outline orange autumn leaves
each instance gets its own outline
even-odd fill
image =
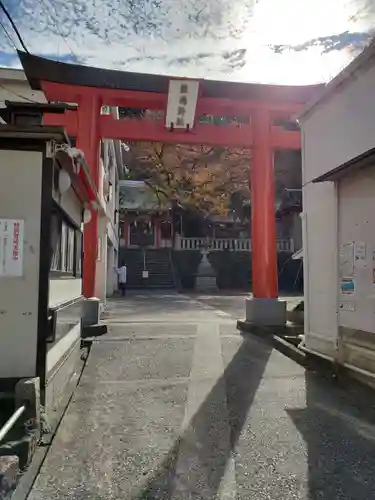
[[[145,181],[156,193],[161,202],[169,201],[176,202],[186,209],[198,211],[207,215],[226,215],[230,208],[231,199],[234,193],[241,193],[245,198],[249,198],[249,185],[251,154],[250,150],[238,149],[229,150],[218,147],[161,144],[157,143],[130,143],[129,148],[129,159],[128,163],[131,178]]]

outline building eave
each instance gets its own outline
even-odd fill
[[[0,67],[0,80],[19,81],[26,82],[27,78],[25,73],[23,69]]]
[[[343,178],[349,176],[347,175],[352,175],[361,170],[364,170],[368,168],[373,168],[375,164],[375,147],[341,165],[319,176],[311,181],[314,183],[318,183],[330,181],[338,181]]]
[[[317,107],[328,100],[346,84],[355,77],[357,73],[362,71],[374,62],[375,58],[375,40],[373,40],[360,54],[335,77],[330,82],[325,85],[315,99],[311,100],[296,117],[297,121],[303,124],[303,122],[307,119],[316,111]]]

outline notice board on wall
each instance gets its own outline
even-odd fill
[[[23,275],[23,258],[24,236],[24,220],[18,219],[0,219],[0,277],[19,277]]]

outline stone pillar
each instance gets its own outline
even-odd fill
[[[15,386],[15,405],[16,409],[24,405],[25,405],[26,409],[19,422],[27,423],[28,430],[34,430],[40,437],[41,427],[41,413],[40,390],[40,382],[39,378],[31,378],[29,379],[22,379],[17,382]]]
[[[99,323],[100,319],[100,298],[92,297],[84,301],[83,309],[82,326],[85,327],[95,325]]]
[[[195,286],[195,290],[199,292],[204,293],[216,292],[218,288],[217,289],[216,275],[214,270],[208,258],[208,251],[203,249],[202,254],[202,258],[198,268]]]

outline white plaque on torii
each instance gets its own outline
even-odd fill
[[[180,129],[189,130],[193,128],[194,124],[199,93],[199,86],[200,82],[196,80],[178,79],[174,80],[170,80],[169,85],[165,127],[171,130]]]

